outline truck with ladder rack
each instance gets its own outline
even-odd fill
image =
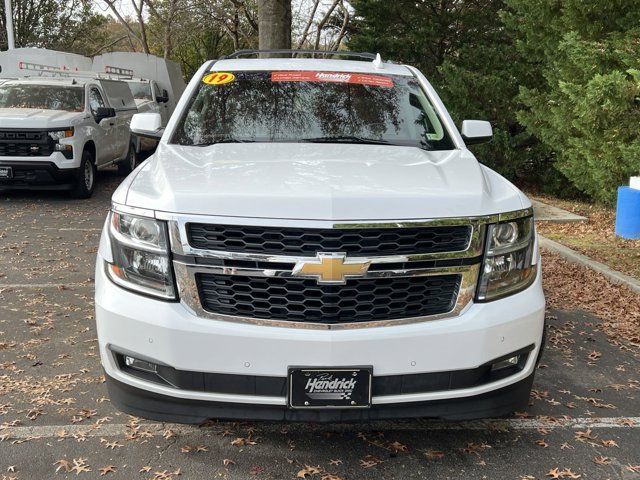
[[[138,149],[129,131],[130,122],[137,109],[132,93],[123,78],[131,78],[132,72],[115,68],[110,74],[69,69],[24,61],[18,64],[20,78],[7,80],[0,85],[0,190],[23,189],[69,190],[75,198],[88,198],[93,194],[97,169],[117,163],[119,174],[126,175],[136,167]]]

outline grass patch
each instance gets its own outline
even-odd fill
[[[640,240],[628,240],[615,236],[615,210],[607,207],[581,202],[561,200],[553,198],[533,196],[538,200],[564,209],[587,218],[587,222],[567,223],[537,222],[537,228],[539,233],[555,241],[573,249],[616,270],[627,274],[640,280]]]

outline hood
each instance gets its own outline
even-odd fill
[[[153,100],[147,99],[134,99],[137,108],[141,111],[144,109],[148,110],[152,107],[155,102]]]
[[[137,207],[177,213],[225,216],[321,220],[391,220],[484,215],[524,208],[519,191],[501,177],[480,165],[468,150],[427,151],[412,147],[342,144],[276,143],[221,144],[205,147],[186,147],[161,143],[154,156],[137,169],[114,195],[114,201]]]
[[[36,109],[26,108],[0,108],[0,128],[55,128],[60,127],[62,128],[71,126],[73,121],[77,119],[85,116],[85,112],[71,112],[55,110]]]

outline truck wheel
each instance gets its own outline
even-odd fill
[[[74,198],[83,199],[91,197],[95,186],[96,168],[93,158],[90,152],[85,150],[82,155],[82,157],[77,180],[75,185],[71,193]]]
[[[118,163],[118,175],[125,176],[132,172],[135,168],[137,163],[137,154],[134,145],[130,144],[128,153],[125,159]]]

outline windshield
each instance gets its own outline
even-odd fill
[[[79,86],[38,85],[36,84],[5,84],[0,86],[0,108],[26,108],[80,112],[84,111],[84,88]]]
[[[150,83],[136,82],[127,82],[132,93],[135,100],[136,99],[153,100]]]
[[[347,73],[343,72],[287,71],[264,72],[258,71],[215,72],[205,75],[178,124],[172,142],[183,145],[206,145],[222,142],[321,142],[386,144],[412,146],[433,150],[450,150],[454,147],[437,114],[415,78],[409,76]]]

